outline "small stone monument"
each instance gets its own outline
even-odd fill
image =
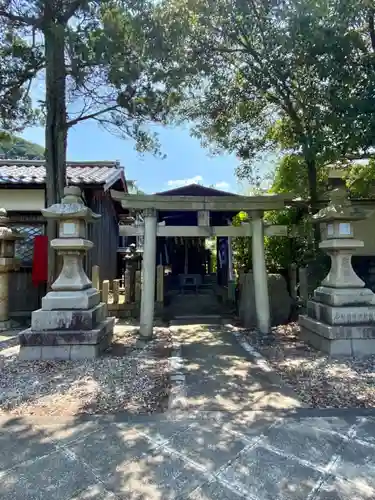
[[[375,353],[375,294],[369,289],[365,288],[365,283],[357,276],[352,267],[351,258],[356,249],[364,246],[364,242],[354,239],[352,222],[366,219],[372,212],[365,212],[352,206],[346,192],[342,187],[331,192],[331,200],[328,206],[317,213],[314,217],[316,223],[327,223],[327,237],[318,246],[331,257],[331,268],[328,274],[321,284],[314,292],[313,299],[307,302],[307,314],[299,317],[302,338],[307,341],[314,347],[335,356],[344,355],[361,356]]]
[[[18,232],[9,227],[9,220],[5,209],[0,209],[0,331],[3,331],[13,327],[12,323],[9,319],[9,309],[8,305],[9,293],[9,272],[18,270],[20,265],[19,261],[15,256],[15,245],[16,241],[23,238]]]
[[[20,359],[27,360],[43,360],[54,359],[71,360],[96,358],[108,346],[112,338],[115,318],[107,318],[107,305],[100,302],[100,292],[93,287],[83,268],[83,258],[86,252],[93,247],[93,243],[86,239],[87,223],[93,222],[101,217],[85,206],[81,197],[81,190],[77,187],[65,187],[62,202],[41,211],[45,217],[57,219],[59,227],[59,237],[51,241],[51,245],[63,259],[63,266],[59,276],[52,286],[52,290],[42,299],[42,308],[32,313],[31,328],[19,333],[20,351]]]

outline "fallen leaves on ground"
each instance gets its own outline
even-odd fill
[[[264,335],[256,331],[247,331],[246,335],[251,344],[267,359],[275,370],[287,384],[293,388],[303,402],[309,406],[321,408],[340,408],[359,407],[370,408],[375,407],[375,356],[370,356],[363,358],[332,358],[314,349],[299,338],[299,326],[295,323],[280,325],[272,329],[270,335]]]
[[[14,347],[0,351],[0,415],[68,415],[125,412],[136,414],[162,411],[165,405],[169,387],[168,366],[168,359],[172,343],[168,328],[156,327],[154,331],[154,339],[143,346],[137,343],[138,335],[136,327],[118,324],[115,328],[115,333],[112,345],[108,352],[98,359],[81,361],[43,361],[23,362],[18,360],[18,348]]]

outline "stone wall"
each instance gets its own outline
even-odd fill
[[[270,303],[271,322],[272,326],[287,323],[292,313],[293,301],[288,291],[285,278],[279,274],[268,274],[268,284]],[[253,273],[245,273],[240,276],[240,286],[238,307],[240,319],[243,325],[248,328],[256,327],[255,295],[253,277]]]

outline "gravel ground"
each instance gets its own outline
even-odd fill
[[[137,344],[137,331],[135,326],[121,322],[116,325],[112,346],[104,356],[92,361],[54,361],[22,362],[18,360],[18,347],[0,346],[0,415],[66,415],[110,413],[121,411],[135,414],[161,412],[166,407],[169,388],[168,359],[171,348],[171,337],[168,328],[155,327],[155,338],[144,346]]]
[[[275,370],[287,384],[293,388],[303,402],[311,407],[322,408],[347,408],[354,407],[371,408],[375,407],[375,356],[357,359],[332,359],[309,346],[299,339],[299,326],[295,323],[275,327],[269,335],[265,336],[255,331],[247,331],[246,336],[253,347],[266,357]]]

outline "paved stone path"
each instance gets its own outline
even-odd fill
[[[193,327],[175,328],[175,334],[183,343],[183,353],[186,359],[187,404],[184,410],[161,416],[128,418],[124,415],[82,419],[11,419],[0,422],[0,500],[152,500],[235,500],[239,498],[250,500],[365,500],[375,499],[375,413],[370,411],[316,410],[302,408],[290,392],[284,390],[270,374],[264,374],[227,332],[220,328]]]

